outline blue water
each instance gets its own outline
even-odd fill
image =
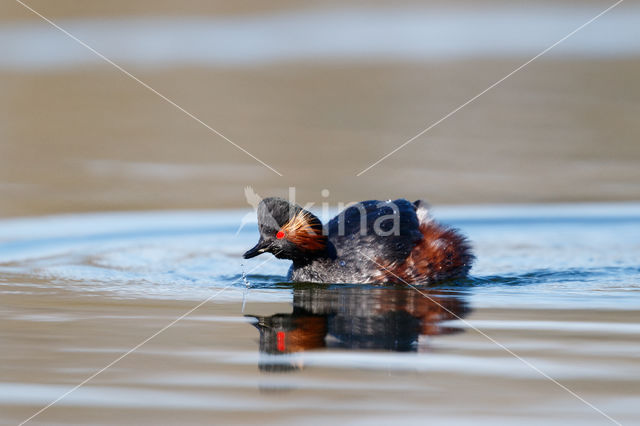
[[[6,283],[13,283],[12,276],[34,277],[46,280],[47,284],[81,292],[110,292],[114,297],[137,298],[168,298],[182,300],[201,300],[210,295],[212,291],[229,286],[219,300],[238,300],[247,296],[243,272],[247,274],[250,300],[289,301],[292,289],[285,281],[289,262],[265,255],[249,260],[242,260],[240,254],[254,244],[257,237],[256,224],[251,223],[238,232],[240,221],[247,211],[176,211],[71,215],[6,220],[0,221],[0,273]],[[434,214],[442,221],[460,228],[472,240],[477,258],[469,279],[435,286],[440,290],[464,293],[472,305],[481,307],[524,306],[531,308],[583,308],[640,309],[640,204],[615,204],[436,208]],[[38,284],[24,284],[19,291],[30,292]]]
[[[223,66],[251,66],[284,62],[353,61],[434,61],[523,56],[532,57],[567,35],[612,4],[534,5],[512,5],[507,3],[492,7],[445,7],[333,9],[303,9],[298,11],[227,17],[162,17],[54,20],[57,24],[118,64],[153,68],[181,65]],[[56,69],[72,69],[80,65],[101,64],[101,59],[47,23],[34,17],[32,21],[20,23],[3,23],[0,27],[0,69],[29,70]],[[624,58],[640,55],[640,6],[627,0],[548,53],[550,57],[573,58]]]
[[[637,424],[640,317],[640,203],[527,206],[470,206],[432,209],[436,218],[460,228],[472,240],[478,259],[469,279],[425,287],[285,283],[288,262],[263,255],[245,262],[240,255],[258,239],[255,222],[237,230],[247,211],[182,211],[84,214],[0,220],[0,423],[18,424],[107,366],[102,372],[37,416],[32,423],[144,424],[177,423],[265,424],[336,423],[387,424],[401,417],[404,424],[424,424],[425,419],[444,424],[622,424]]]

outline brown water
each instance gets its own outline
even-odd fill
[[[14,2],[0,3],[0,282],[0,424],[269,424],[391,424],[497,424],[635,424],[640,422],[640,269],[640,207],[640,161],[638,4],[625,2],[361,176],[355,175],[610,5],[607,1],[416,3],[325,2],[301,5],[294,2],[34,2],[27,3],[283,174],[277,175]],[[434,209],[436,216],[461,228],[473,242],[478,258],[470,279],[433,288],[292,285],[284,282],[288,264],[264,258],[243,262],[239,255],[256,241],[255,224],[236,230],[248,211],[218,209],[247,207],[243,188],[249,184],[261,195],[285,195],[293,185],[299,202],[331,203],[404,197],[460,207]]]
[[[103,7],[33,4],[91,45],[283,174],[277,175],[15,3],[5,16],[17,16],[2,26],[4,67],[0,61],[0,191],[2,216],[88,211],[170,208],[221,208],[246,206],[242,188],[251,184],[261,195],[286,195],[288,186],[296,186],[299,202],[319,202],[321,189],[329,189],[329,203],[401,197],[426,199],[435,204],[638,200],[640,196],[640,90],[636,82],[640,70],[636,3],[626,2],[361,176],[355,175],[504,76],[608,6],[600,2],[561,3],[543,1],[537,7],[490,2],[481,8],[407,4],[396,9],[360,6],[296,8],[281,2],[286,11],[267,10],[255,3],[256,12],[212,13],[209,4],[197,13],[190,2],[172,13],[152,3],[145,14],[141,5]],[[263,58],[246,64],[233,55],[237,50],[240,58]]]
[[[427,421],[454,423],[555,423],[608,424],[607,419],[473,331],[450,335],[426,337],[417,353],[402,354],[317,348],[293,361],[300,367],[294,371],[259,371],[258,332],[241,316],[239,304],[210,303],[162,334],[33,420],[31,424],[159,424],[320,423],[325,421],[423,424]],[[11,303],[13,311],[3,313],[4,341],[10,344],[3,351],[3,424],[17,424],[190,308],[192,304],[161,301],[126,301],[95,297],[82,303],[76,294],[41,297],[47,302],[46,308],[19,297],[2,297]],[[548,311],[504,308],[480,310],[469,316],[473,321],[493,321],[494,327],[484,331],[625,425],[637,422],[638,313],[601,310]],[[265,315],[292,312],[289,304],[248,303],[245,311]],[[537,328],[538,321],[544,325],[578,321],[586,327],[585,331]],[[635,326],[635,333],[609,333],[626,324]],[[589,330],[589,324],[605,321],[610,329]],[[524,321],[525,328],[509,328],[510,321]]]
[[[243,263],[238,255],[256,239],[255,224],[235,233],[243,212],[192,212],[79,215],[0,221],[1,362],[0,409],[2,423],[19,424],[51,402],[63,398],[28,422],[35,424],[75,424],[320,423],[328,421],[383,424],[399,419],[408,424],[421,424],[428,420],[455,424],[502,422],[612,424],[602,412],[624,425],[638,422],[640,316],[638,307],[640,235],[640,207],[636,204],[487,208],[472,207],[436,210],[438,217],[463,228],[475,244],[478,260],[471,279],[429,288],[285,284],[287,262],[260,258]]]

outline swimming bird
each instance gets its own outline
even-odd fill
[[[257,213],[260,236],[258,243],[243,255],[247,259],[268,252],[281,259],[288,259],[293,262],[287,277],[292,281],[324,283],[429,283],[466,277],[474,259],[469,241],[456,229],[440,224],[431,217],[426,201],[420,200],[413,203],[404,199],[384,201],[374,200],[363,201],[348,207],[325,225],[312,213],[282,198],[270,197],[259,202]]]

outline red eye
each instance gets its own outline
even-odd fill
[[[280,239],[284,238],[285,234],[283,231],[278,231],[276,235],[277,240],[278,239]]]

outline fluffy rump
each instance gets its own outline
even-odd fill
[[[391,263],[382,272],[382,281],[388,282],[427,283],[465,277],[471,267],[474,258],[468,240],[455,229],[441,225],[432,220],[420,222],[419,229],[423,236],[422,240],[418,242],[409,255],[404,261]]]

